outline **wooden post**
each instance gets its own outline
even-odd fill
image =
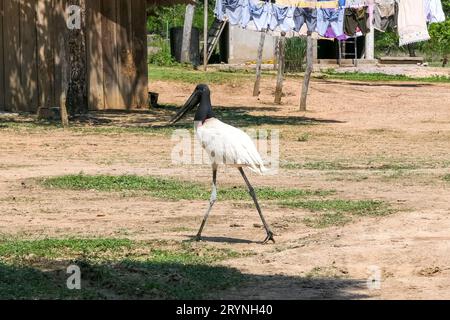
[[[260,85],[262,66],[262,59],[264,46],[266,34],[264,29],[261,33],[260,41],[258,49],[258,53],[256,69],[256,79],[253,92],[253,96],[257,97],[260,93]]]
[[[186,12],[184,22],[183,37],[181,55],[181,62],[183,63],[187,63],[191,62],[190,52],[191,44],[191,37],[193,21],[195,9],[195,6],[189,3],[186,7]]]
[[[67,107],[67,91],[66,89],[69,85],[69,75],[67,54],[65,45],[66,41],[65,36],[60,36],[59,40],[60,54],[60,62],[62,67],[61,72],[61,86],[63,89],[59,98],[60,115],[61,119],[62,125],[65,128],[69,126],[69,123]],[[65,31],[64,34],[68,34]]]
[[[278,44],[278,59],[277,57],[278,62],[278,66],[277,83],[275,93],[275,102],[273,103],[280,105],[282,97],[283,89],[284,74],[285,68],[285,43],[286,39],[285,36],[285,32],[281,32],[281,37],[279,37]]]
[[[204,50],[203,55],[204,69],[205,73],[207,71],[208,61],[208,0],[204,0]]]
[[[312,33],[308,31],[307,36],[307,64],[305,72],[303,85],[302,89],[300,107],[300,111],[306,111],[307,107],[307,98],[309,87],[310,82],[311,74],[313,70],[313,57],[314,59],[313,50],[313,44]]]

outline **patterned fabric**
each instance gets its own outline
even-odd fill
[[[298,0],[278,0],[275,2],[279,5],[296,7],[301,8],[338,8],[339,4],[338,0],[332,0],[334,1],[326,0],[322,1],[320,0],[316,1]]]
[[[424,0],[398,0],[399,11],[398,14],[398,31],[400,39],[400,46],[402,46],[413,43],[430,40],[430,38],[427,27]]]

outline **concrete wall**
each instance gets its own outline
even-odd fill
[[[229,64],[239,63],[243,63],[251,61],[256,61],[258,48],[260,40],[260,33],[252,30],[248,30],[229,25]],[[273,60],[275,55],[276,38],[268,35],[266,37],[263,55],[263,60]]]

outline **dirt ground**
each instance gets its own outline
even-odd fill
[[[361,217],[346,225],[317,229],[306,226],[301,220],[310,212],[302,209],[285,209],[261,204],[267,219],[275,228],[277,244],[264,246],[258,243],[265,237],[256,212],[251,206],[241,206],[228,202],[217,203],[204,232],[204,242],[210,245],[255,253],[238,259],[227,260],[225,264],[260,279],[241,287],[233,288],[223,293],[224,298],[247,299],[357,298],[362,299],[450,299],[450,183],[442,178],[450,172],[450,84],[388,83],[371,83],[317,80],[312,83],[309,100],[309,112],[298,112],[300,81],[289,79],[286,84],[286,95],[281,106],[273,106],[274,79],[264,79],[260,98],[252,98],[252,84],[211,86],[213,104],[243,115],[263,128],[278,128],[281,133],[281,168],[278,175],[261,176],[249,175],[255,185],[296,188],[335,189],[339,198],[384,200],[399,209],[396,213],[383,217]],[[211,179],[209,166],[179,166],[171,163],[171,151],[174,144],[169,135],[126,133],[105,133],[53,130],[20,130],[2,128],[0,136],[0,233],[6,236],[30,238],[81,236],[124,237],[134,239],[163,239],[186,240],[196,233],[207,204],[201,201],[164,201],[139,196],[131,197],[105,193],[49,190],[41,187],[32,178],[82,173],[158,175],[208,183]],[[119,125],[155,126],[170,118],[171,112],[162,107],[148,113],[96,115],[110,119]],[[193,90],[193,85],[179,83],[153,82],[149,89],[160,93],[160,104],[181,105]],[[242,185],[238,171],[231,168],[219,168],[219,185]],[[373,269],[381,272],[381,288],[366,285]],[[296,168],[295,164],[326,164],[329,168]],[[346,170],[334,164],[352,164]]]

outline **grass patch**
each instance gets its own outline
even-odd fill
[[[269,187],[261,187],[256,190],[259,200],[268,201],[277,206],[293,208],[302,208],[318,214],[303,220],[308,226],[320,228],[336,225],[342,225],[350,221],[352,216],[382,216],[393,212],[388,204],[381,201],[371,200],[354,200],[326,199],[327,196],[333,195],[337,192],[333,190],[276,189]],[[41,180],[42,184],[49,188],[76,190],[89,190],[105,192],[143,192],[157,198],[171,200],[208,200],[210,196],[210,191],[209,187],[199,184],[183,181],[153,177],[127,176],[106,176],[70,175]],[[252,202],[245,187],[219,187],[218,199]]]
[[[323,228],[335,225],[343,225],[351,221],[353,216],[383,216],[392,213],[392,209],[385,202],[376,200],[352,200],[330,199],[323,199],[321,200],[284,201],[280,203],[283,207],[296,208],[302,208],[318,214],[305,218],[304,223],[308,226],[318,228]]]
[[[50,188],[76,190],[92,190],[102,192],[127,192],[132,191],[143,192],[157,198],[172,200],[208,200],[211,192],[210,188],[200,184],[172,179],[168,179],[156,177],[127,175],[123,176],[114,176],[100,175],[96,176],[82,175],[69,175],[50,178],[40,181],[45,187]],[[285,200],[316,196],[319,197],[330,195],[336,193],[332,190],[275,189],[270,187],[261,187],[256,189],[259,199],[264,200]],[[222,200],[250,200],[247,190],[243,187],[219,187],[218,197]]]
[[[202,246],[196,244],[158,241],[137,242],[129,240],[115,239],[45,239],[36,241],[8,240],[0,240],[0,299],[125,299],[200,299],[212,292],[228,288],[241,282],[245,278],[237,270],[219,266],[215,263],[242,255],[234,251]],[[67,277],[66,270],[69,265],[77,265],[81,270],[81,290],[68,290],[66,286]]]
[[[444,176],[443,179],[445,181],[450,182],[450,174],[448,174]]]
[[[128,134],[145,135],[155,136],[160,135],[170,136],[176,129],[191,129],[192,126],[182,125],[154,127],[150,126],[93,126],[85,126],[81,124],[71,124],[68,130],[76,134],[112,135]],[[30,122],[26,121],[22,122],[8,121],[0,121],[0,130],[9,130],[21,132],[24,131],[30,133],[36,133],[59,130],[64,130],[61,125],[56,122],[46,122],[40,121]]]
[[[149,81],[173,81],[194,84],[204,83],[207,84],[238,84],[243,81],[250,80],[254,77],[253,73],[237,72],[211,71],[207,72],[192,70],[192,66],[186,67],[181,66],[167,67],[163,67],[151,65],[149,68]]]
[[[308,161],[303,163],[289,162],[285,162],[280,165],[284,169],[288,169],[292,170],[297,169],[311,170],[326,171],[334,171],[357,170],[412,170],[420,168],[418,165],[411,163],[389,162],[385,162],[375,163],[374,161],[370,161],[366,163],[358,164],[352,163],[345,161]]]
[[[401,81],[414,82],[437,83],[450,83],[450,77],[442,76],[423,77],[421,78],[411,77],[403,75],[392,75],[380,73],[371,73],[351,72],[339,73],[331,70],[324,72],[320,78],[331,79],[358,81],[378,82],[383,81]]]
[[[304,133],[300,135],[297,139],[298,142],[308,142],[311,138],[311,134],[309,133]]]

